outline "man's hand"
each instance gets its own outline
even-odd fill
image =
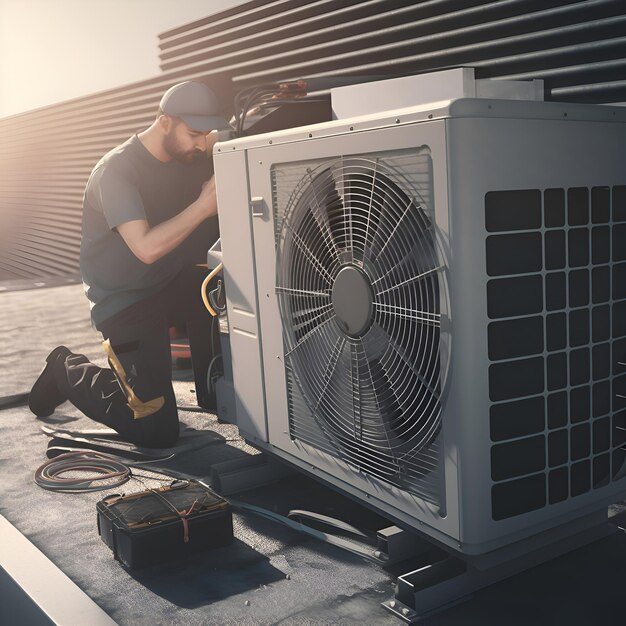
[[[217,206],[215,186],[215,178],[213,177],[208,181],[204,182],[199,196],[196,202],[201,205],[206,213],[206,217],[210,217],[217,214]]]
[[[206,154],[211,157],[213,150],[214,145],[219,141],[219,131],[215,130],[206,135]]]

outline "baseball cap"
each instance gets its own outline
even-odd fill
[[[160,102],[160,108],[165,115],[181,118],[193,131],[206,132],[230,128],[229,124],[220,114],[220,105],[217,97],[213,90],[205,84],[197,81],[186,81],[170,87],[163,95]]]

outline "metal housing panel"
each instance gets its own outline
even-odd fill
[[[266,390],[270,450],[349,493],[366,498],[395,518],[411,525],[427,524],[431,527],[429,533],[455,547],[458,534],[458,511],[456,496],[455,425],[444,418],[442,440],[451,442],[441,467],[442,495],[443,500],[441,509],[386,483],[354,470],[350,465],[314,447],[290,437],[289,428],[282,328],[276,293],[276,254],[273,215],[270,209],[272,194],[272,168],[275,164],[333,159],[339,155],[353,155],[427,146],[433,159],[434,183],[434,207],[439,228],[447,228],[447,190],[444,121],[430,122],[399,127],[392,121],[393,127],[361,133],[344,124],[335,131],[336,135],[319,139],[304,137],[291,143],[286,135],[284,145],[269,145],[248,150],[250,195],[264,198],[265,214],[253,220],[255,241],[254,246],[259,295],[260,332],[263,339],[263,362]],[[221,145],[227,153],[229,145],[244,150],[245,139]],[[449,301],[443,310],[449,315]],[[444,334],[450,329],[446,322]],[[225,246],[229,241],[222,235]],[[445,229],[440,235],[446,239]]]
[[[491,518],[491,488],[494,483],[490,474],[489,393],[488,368],[489,364],[487,328],[487,281],[485,251],[485,195],[495,190],[570,188],[626,184],[624,153],[626,125],[586,121],[527,119],[488,119],[500,103],[476,101],[475,108],[483,110],[483,116],[447,120],[448,137],[450,200],[451,285],[452,299],[463,310],[453,320],[453,354],[454,390],[449,399],[448,410],[463,417],[457,421],[462,452],[459,456],[460,504],[462,511],[461,543],[466,552],[489,550],[607,505],[624,497],[626,482],[622,480],[584,494],[507,519],[495,521]],[[542,434],[548,436],[548,424]]]
[[[269,449],[325,481],[372,504],[397,520],[408,524],[470,555],[496,549],[602,508],[625,496],[626,485],[620,475],[610,484],[554,504],[527,509],[503,519],[492,517],[492,488],[502,478],[492,478],[493,465],[490,459],[495,445],[490,438],[489,410],[499,399],[490,399],[488,339],[486,241],[490,234],[486,229],[485,196],[494,191],[608,186],[625,185],[623,147],[626,137],[626,115],[619,109],[535,102],[507,102],[492,100],[461,100],[438,106],[430,114],[422,107],[398,111],[398,117],[372,116],[220,144],[221,151],[248,149],[251,195],[263,197],[265,209],[273,193],[271,172],[274,164],[315,162],[343,155],[373,153],[427,144],[432,153],[436,217],[446,255],[450,293],[449,312],[442,320],[442,343],[450,341],[451,357],[444,401],[443,428],[445,495],[445,517],[439,515],[421,500],[361,473],[333,456],[289,436],[288,413],[281,323],[276,294],[274,223],[271,210],[254,219],[254,231],[261,331],[265,348],[263,364],[267,391]],[[547,437],[547,425],[541,434]]]
[[[220,208],[219,219],[221,236],[224,241],[247,242],[237,247],[230,246],[223,248],[224,278],[228,291],[227,308],[237,423],[243,434],[254,442],[268,442],[268,437],[265,404],[265,385],[262,361],[262,340],[259,331],[257,292],[252,214],[248,189],[246,155],[243,151],[221,154],[215,160],[218,199]],[[240,184],[232,184],[232,174],[237,171]]]

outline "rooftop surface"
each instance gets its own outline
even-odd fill
[[[25,405],[0,409],[0,512],[119,625],[170,624],[396,624],[402,623],[382,608],[381,603],[392,598],[397,574],[412,570],[410,561],[385,570],[376,564],[258,516],[234,510],[234,544],[186,560],[131,572],[121,566],[98,536],[95,504],[109,492],[62,494],[45,491],[33,483],[33,473],[45,460],[49,439],[42,431],[42,426],[77,430],[98,427],[66,402],[52,417],[37,421]],[[445,625],[622,625],[626,618],[623,598],[626,581],[626,532],[619,532],[475,593],[472,598],[424,620],[424,626]],[[0,398],[27,392],[41,370],[46,354],[60,343],[104,366],[106,361],[100,345],[100,335],[90,327],[88,306],[79,284],[33,287],[25,281],[16,281],[0,292]],[[285,515],[290,509],[305,509],[344,520],[357,527],[371,529],[386,525],[383,519],[329,489],[293,472],[279,481],[238,495],[239,499]],[[235,426],[218,422],[215,415],[183,409],[180,414],[183,425],[201,432],[206,441],[200,449],[178,452],[166,467],[200,478],[208,477],[214,464],[258,454],[239,437]],[[190,372],[176,371],[174,385],[181,407],[195,404]],[[626,527],[626,505],[620,504],[610,508],[611,520]],[[0,623],[12,624],[11,606],[1,605]],[[133,480],[114,492],[140,491],[145,485]]]

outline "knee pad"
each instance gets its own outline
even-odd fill
[[[123,366],[115,352],[108,338],[102,344],[112,369],[127,399],[128,406],[133,412],[134,419],[140,419],[152,415],[161,409],[165,405],[165,400],[164,396],[159,396],[143,402],[135,393],[128,382],[127,374]]]

